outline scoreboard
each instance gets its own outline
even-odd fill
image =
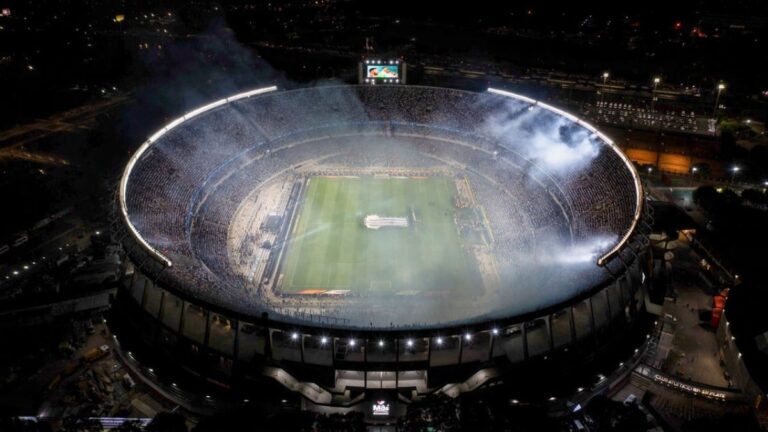
[[[406,80],[406,63],[399,59],[382,60],[378,59],[364,59],[359,63],[358,78],[359,84],[369,84],[373,85],[380,84],[405,84]]]

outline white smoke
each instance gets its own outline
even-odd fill
[[[600,143],[592,137],[591,132],[578,125],[574,125],[573,121],[550,112],[540,107],[528,105],[522,101],[510,100],[505,103],[505,107],[488,116],[483,128],[486,136],[501,137],[502,145],[518,152],[525,157],[537,163],[539,167],[558,175],[572,174],[588,166],[590,162],[600,154]]]
[[[548,259],[555,263],[566,265],[572,265],[589,264],[594,265],[599,257],[614,244],[617,240],[615,236],[595,236],[567,245],[549,250]]]

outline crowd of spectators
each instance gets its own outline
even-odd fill
[[[144,238],[174,263],[160,273],[161,281],[195,293],[197,297],[248,313],[260,313],[266,309],[262,300],[246,290],[247,280],[232,268],[227,240],[229,226],[240,203],[271,178],[310,162],[336,169],[340,166],[415,169],[427,166],[444,166],[467,175],[490,225],[500,263],[515,252],[535,246],[541,238],[584,239],[604,233],[618,239],[630,225],[637,207],[633,178],[620,156],[603,145],[588,167],[579,170],[549,172],[527,156],[511,129],[489,128],[487,118],[496,118],[522,129],[526,136],[535,136],[536,128],[550,127],[556,115],[540,109],[530,116],[531,104],[492,94],[419,87],[321,87],[266,95],[229,104],[180,125],[155,142],[132,170],[126,199],[129,218]],[[566,145],[570,131],[560,129],[560,134]]]

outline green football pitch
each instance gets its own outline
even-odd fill
[[[454,180],[446,177],[406,178],[374,177],[311,177],[298,209],[298,216],[291,230],[282,267],[283,278],[280,290],[286,293],[300,293],[306,290],[349,290],[362,295],[383,295],[436,291],[463,297],[476,293],[482,289],[480,276],[474,262],[464,251],[454,221],[453,197],[456,192]],[[364,228],[363,218],[371,213],[384,217],[417,217],[410,227],[389,227],[376,230]]]

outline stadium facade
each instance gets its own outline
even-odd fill
[[[471,390],[498,376],[492,371],[570,352],[590,352],[617,339],[637,322],[643,311],[648,260],[648,216],[641,185],[634,167],[609,138],[569,113],[526,97],[495,89],[482,93],[417,86],[333,86],[284,91],[269,87],[224,98],[183,115],[150,137],[131,158],[121,180],[117,199],[119,234],[130,259],[116,309],[121,329],[187,369],[224,385],[267,375],[318,404],[349,405],[368,390],[394,389],[425,393],[440,389],[451,395]],[[395,229],[366,230],[362,220],[373,213],[404,221]]]

